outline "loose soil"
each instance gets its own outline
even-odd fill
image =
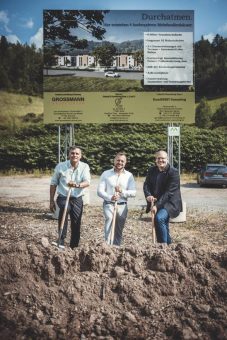
[[[67,246],[64,252],[50,244],[57,239],[57,221],[50,218],[46,209],[42,204],[9,200],[0,202],[1,218],[0,249],[0,338],[5,340],[10,339],[174,339],[227,339],[227,246],[227,214],[223,213],[204,214],[194,211],[188,212],[187,221],[183,223],[175,223],[170,225],[173,242],[172,246],[152,245],[150,217],[145,214],[140,216],[140,210],[130,210],[124,232],[124,240],[121,247],[109,246],[103,242],[103,217],[101,207],[86,206],[84,211],[80,246],[74,251],[68,247],[70,234],[67,238]]]

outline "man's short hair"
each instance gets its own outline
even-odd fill
[[[68,153],[69,153],[73,150],[78,149],[81,151],[82,154],[82,151],[80,147],[78,146],[70,146]]]
[[[166,155],[168,159],[168,154],[165,150],[161,149],[155,152],[155,156],[156,158],[157,154],[161,153],[161,152],[166,154]]]
[[[127,162],[127,158],[126,153],[121,151],[122,152],[118,152],[115,156],[115,160],[118,156],[124,156],[126,159]]]

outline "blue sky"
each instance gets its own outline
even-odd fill
[[[14,42],[18,41],[23,44],[26,43],[30,44],[35,43],[37,47],[42,47],[42,42],[43,32],[42,23],[43,9],[90,9],[131,10],[135,9],[140,10],[195,10],[195,41],[198,41],[202,35],[207,39],[211,40],[217,33],[227,38],[227,0],[139,0],[86,0],[76,0],[78,1],[63,0],[0,0],[0,36],[5,35],[10,42]]]

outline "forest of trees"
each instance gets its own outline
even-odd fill
[[[0,40],[0,90],[4,90],[9,91],[31,95],[42,95],[43,73],[43,57],[42,50],[37,50],[34,44],[31,46],[19,44],[21,43],[13,44],[8,42],[5,36],[2,36]]]
[[[195,83],[196,95],[197,99],[201,99],[203,97],[213,97],[222,96],[227,94],[227,39],[217,34],[211,43],[207,40],[202,39],[195,43]]]

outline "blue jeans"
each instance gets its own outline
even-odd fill
[[[164,243],[171,244],[171,238],[169,232],[169,219],[170,217],[166,209],[163,208],[158,211],[155,216],[155,225],[157,240],[158,243]]]

